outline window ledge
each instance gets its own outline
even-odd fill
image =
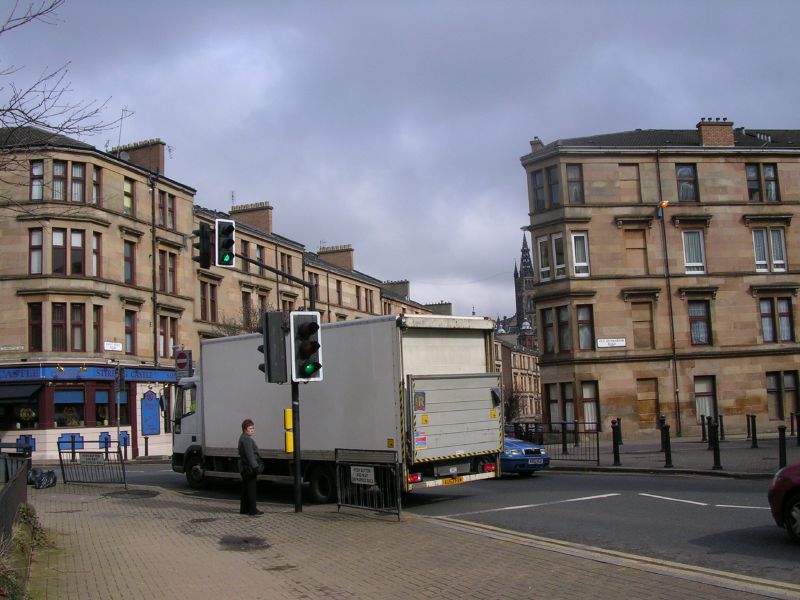
[[[119,229],[121,233],[125,235],[129,235],[135,237],[142,237],[144,234],[144,232],[136,229],[134,229],[125,225],[119,225]]]
[[[123,305],[128,305],[140,307],[145,303],[145,300],[140,298],[121,295],[119,297]]]
[[[16,294],[19,296],[34,295],[55,295],[88,296],[95,296],[107,299],[112,295],[108,292],[87,288],[61,288],[47,287],[49,288],[17,290]]]
[[[800,289],[800,283],[794,282],[789,282],[785,283],[765,284],[750,286],[751,295],[755,298],[763,296],[773,295],[783,293],[790,293],[794,296],[797,296]]]
[[[647,225],[648,228],[652,228],[654,217],[650,215],[623,215],[615,217],[615,223],[617,228],[621,228],[625,225]]]
[[[167,312],[178,314],[183,314],[185,307],[177,306],[158,302],[157,307],[158,311],[162,311]]]
[[[792,215],[790,214],[743,214],[744,225],[749,227],[751,223],[755,225],[759,225],[767,223],[777,223],[788,227],[791,225]]]
[[[157,236],[157,242],[162,245],[177,250],[182,250],[184,247],[184,245],[180,243],[167,238],[161,236]]]
[[[621,290],[624,302],[626,302],[635,297],[643,297],[650,298],[658,302],[658,300],[661,289],[653,287],[654,288],[635,287],[633,288],[624,288]]]
[[[705,229],[709,227],[712,216],[710,215],[702,215],[681,214],[677,215],[673,215],[671,218],[673,224],[676,228],[682,225],[702,225]]]
[[[711,299],[715,299],[719,288],[716,286],[699,286],[697,287],[682,287],[678,288],[679,295],[681,299],[685,299],[687,296],[702,297],[710,297]]]

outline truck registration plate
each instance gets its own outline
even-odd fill
[[[543,464],[543,459],[539,458],[534,458],[536,459],[530,459],[528,460],[528,464],[535,465]]]
[[[442,485],[452,485],[459,484],[463,482],[463,477],[459,476],[455,476],[457,477],[453,477],[447,478],[442,480]]]

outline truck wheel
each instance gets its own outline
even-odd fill
[[[796,542],[800,542],[800,493],[795,493],[786,503],[784,517],[784,524],[791,539]]]
[[[323,465],[318,465],[310,469],[306,477],[309,484],[309,492],[310,500],[315,503],[328,503],[337,501],[335,474],[331,468]]]
[[[185,473],[188,485],[194,489],[204,489],[207,485],[208,482],[205,476],[201,457],[197,456],[192,456],[186,461],[185,468]]]

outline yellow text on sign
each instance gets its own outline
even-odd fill
[[[497,417],[497,413],[496,409],[491,409],[490,412],[490,418],[492,419],[496,419]]]
[[[428,425],[429,416],[426,414],[421,416],[421,424],[424,425]]]

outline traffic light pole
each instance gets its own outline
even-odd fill
[[[300,416],[299,383],[292,381],[291,386],[293,431],[294,435],[293,459],[294,465],[294,491],[295,513],[302,512],[302,476],[300,442]],[[234,254],[237,258],[284,277],[309,289],[309,310],[315,310],[316,297],[314,285],[283,271],[239,254]]]

